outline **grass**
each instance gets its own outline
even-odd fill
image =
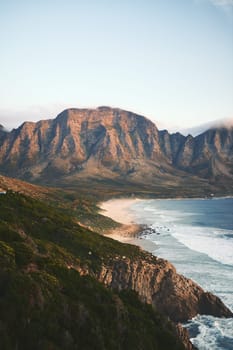
[[[173,325],[162,316],[153,310],[151,306],[142,304],[135,293],[131,291],[118,292],[107,289],[94,278],[94,272],[99,270],[102,264],[116,255],[120,257],[124,255],[133,259],[140,259],[144,254],[139,248],[117,242],[85,229],[76,223],[76,217],[60,206],[54,207],[42,201],[36,200],[17,193],[9,192],[0,198],[0,326],[0,348],[4,350],[51,349],[116,350],[145,349],[150,350],[183,349],[183,345],[176,338]],[[81,276],[75,267],[79,266],[86,268],[90,272],[90,276]]]

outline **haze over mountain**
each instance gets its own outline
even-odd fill
[[[132,183],[152,185],[156,183],[164,185],[180,185],[187,180],[197,184],[210,182],[215,185],[227,183],[229,190],[233,189],[233,126],[213,128],[196,137],[190,135],[186,137],[179,133],[171,134],[167,130],[159,131],[153,122],[143,116],[116,108],[100,107],[96,109],[69,109],[62,112],[54,119],[23,123],[20,127],[9,132],[0,129],[0,170],[3,174],[33,181],[62,182],[67,181],[71,182],[80,179],[106,179],[127,181]]]
[[[217,128],[228,128],[233,127],[233,118],[226,118],[218,120],[217,120],[192,127],[183,129],[181,129],[181,133],[185,135],[189,135],[190,134],[193,136],[197,136],[202,133],[208,130],[208,129]]]

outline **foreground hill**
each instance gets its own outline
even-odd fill
[[[17,177],[31,181],[50,184],[67,185],[86,184],[86,187],[94,183],[103,187],[115,188],[119,189],[123,186],[129,193],[137,192],[137,187],[146,192],[159,193],[162,189],[175,196],[181,188],[185,195],[205,195],[213,192],[222,193],[233,193],[233,127],[210,130],[195,138],[190,135],[186,137],[178,133],[170,134],[166,131],[159,131],[155,125],[148,119],[142,116],[116,108],[100,107],[96,109],[67,109],[54,119],[41,121],[36,123],[26,122],[9,133],[0,128],[0,171],[6,175]]]
[[[91,349],[126,349],[180,349],[184,348],[177,335],[176,328],[161,315],[154,311],[151,306],[141,303],[136,294],[129,290],[120,292],[107,289],[99,282],[96,276],[100,273],[102,265],[116,256],[123,255],[133,259],[140,259],[141,254],[138,249],[122,245],[93,233],[81,227],[73,222],[70,217],[57,210],[42,203],[19,194],[9,192],[0,197],[0,208],[1,212],[0,227],[0,325],[0,348],[6,350],[16,349]]]
[[[119,225],[111,219],[100,214],[96,199],[93,195],[83,195],[79,192],[72,190],[64,190],[60,189],[35,185],[21,180],[0,175],[0,192],[13,191],[25,195],[31,198],[42,200],[48,204],[54,206],[68,214],[72,213],[76,217],[76,221],[81,225],[89,228],[90,229],[103,234],[106,230],[118,227]]]
[[[48,205],[44,200],[40,200],[18,193],[8,191],[0,196],[0,309],[0,349],[107,349],[155,349],[188,349],[192,348],[183,329],[168,320],[168,317],[175,322],[184,321],[199,313],[225,317],[233,315],[216,296],[204,291],[192,281],[176,273],[175,268],[165,260],[156,258],[137,247],[123,244],[97,234],[78,224],[76,212],[71,215],[61,206]],[[23,186],[22,182],[18,185]]]

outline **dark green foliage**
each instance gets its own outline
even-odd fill
[[[104,233],[105,230],[118,227],[120,225],[114,221],[112,219],[102,215],[99,213],[100,209],[97,205],[97,200],[98,196],[87,193],[86,192],[84,197],[80,192],[80,189],[74,189],[67,192],[57,191],[56,194],[58,201],[63,204],[63,209],[68,213],[70,213],[72,208],[72,213],[78,217],[79,222],[83,224],[87,227],[94,229],[94,231],[100,233]]]
[[[106,260],[117,255],[124,255],[132,257],[138,257],[142,254],[139,248],[129,245],[124,245],[109,238],[104,237],[87,229],[75,224],[73,218],[61,209],[56,209],[47,205],[43,202],[14,193],[9,192],[7,195],[1,197],[0,206],[1,218],[5,220],[4,222],[8,224],[10,230],[26,232],[29,237],[36,239],[37,245],[36,249],[44,249],[45,251],[56,250],[53,256],[59,258],[62,254],[62,260],[68,259],[70,261],[70,253],[83,261],[82,262],[90,266],[95,270],[99,268],[103,260]],[[22,245],[17,244],[17,250],[23,250]],[[11,241],[15,241],[15,237],[12,237]],[[0,238],[2,236],[0,227]],[[9,241],[9,236],[6,241]],[[91,255],[88,254],[91,250]],[[20,255],[20,251],[17,253]]]
[[[120,293],[108,290],[91,276],[80,276],[76,266],[86,266],[91,271],[97,271],[103,262],[117,255],[124,255],[138,259],[142,253],[138,248],[122,244],[89,231],[76,224],[71,216],[42,202],[14,193],[8,193],[0,198],[0,350],[7,350],[56,350],[130,350],[183,349],[182,345],[175,339],[173,326],[156,313],[149,305],[142,304],[135,293],[128,291]]]
[[[0,240],[2,240],[6,242],[21,241],[22,241],[22,239],[19,234],[19,233],[14,230],[10,229],[8,224],[5,222],[1,222],[0,220]],[[0,219],[2,216],[3,215],[0,215]]]
[[[1,269],[5,268],[9,268],[15,267],[15,253],[14,249],[13,249],[8,245],[5,242],[1,241],[0,242],[0,263]]]
[[[13,249],[14,247],[15,255],[15,260],[16,264],[20,267],[26,266],[31,263],[33,262],[34,255],[33,252],[32,248],[25,243],[19,242],[21,243],[18,242],[14,243],[12,245]]]

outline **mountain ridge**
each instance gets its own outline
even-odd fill
[[[191,134],[191,135],[195,137],[203,133],[208,130],[212,129],[221,128],[228,128],[233,127],[233,118],[223,118],[210,122],[187,128],[181,129],[181,133],[185,135]]]
[[[94,109],[79,109],[73,108],[62,111],[55,119],[42,120],[38,122],[25,122],[20,127],[9,132],[0,129],[0,171],[5,175],[14,176],[31,181],[52,181],[54,173],[58,183],[66,180],[71,182],[80,179],[115,179],[132,183],[152,185],[158,182],[165,185],[169,183],[174,185],[181,179],[187,178],[191,182],[204,184],[207,189],[210,184],[223,186],[225,182],[233,193],[233,128],[211,129],[195,137],[178,133],[171,134],[165,130],[159,130],[154,123],[145,117],[131,112],[105,106]]]

